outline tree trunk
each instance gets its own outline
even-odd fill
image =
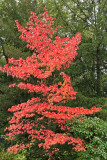
[[[8,58],[5,52],[5,50],[3,44],[2,45],[3,56],[5,57],[6,61],[7,64],[8,62]]]
[[[96,61],[97,61],[96,67],[97,71],[97,80],[96,87],[97,85],[96,91],[97,89],[97,95],[100,96],[101,94],[101,85],[100,80],[101,82],[100,76],[101,76],[100,63],[100,54],[99,47],[97,47]]]
[[[8,58],[5,52],[4,45],[4,43],[1,37],[0,38],[0,44],[2,48],[3,54],[3,55],[5,58],[6,59],[6,63],[8,63]]]

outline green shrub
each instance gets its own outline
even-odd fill
[[[72,135],[76,137],[79,137],[85,141],[86,151],[84,152],[78,153],[78,158],[75,160],[106,160],[107,158],[107,126],[106,122],[105,122],[99,118],[95,117],[94,118],[92,117],[81,116],[80,119],[77,119],[73,121],[75,122],[71,122],[67,125],[71,128],[70,133]]]
[[[15,154],[17,155],[13,154],[10,154],[6,151],[3,149],[2,150],[0,153],[0,160],[27,160],[25,155],[23,153],[21,154]]]

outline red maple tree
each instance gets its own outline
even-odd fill
[[[59,149],[54,146],[58,143],[61,144],[65,144],[66,141],[73,146],[73,149],[81,151],[85,151],[84,141],[79,138],[75,138],[68,136],[67,131],[71,129],[66,125],[66,120],[71,121],[76,117],[80,115],[87,114],[92,114],[101,110],[101,108],[92,107],[91,109],[86,109],[77,107],[75,108],[59,105],[59,102],[64,102],[76,98],[75,96],[77,92],[74,91],[71,85],[70,77],[63,72],[71,63],[77,54],[78,45],[81,41],[81,33],[76,33],[75,37],[71,37],[61,38],[57,36],[53,38],[54,33],[57,32],[57,28],[53,29],[54,19],[48,15],[48,11],[46,9],[39,19],[35,12],[31,12],[28,24],[24,27],[19,24],[18,19],[16,22],[18,30],[22,33],[20,36],[21,39],[27,42],[27,48],[30,48],[33,52],[32,56],[25,59],[25,60],[21,58],[17,60],[13,58],[9,58],[9,64],[7,64],[2,68],[1,66],[0,70],[3,72],[7,72],[7,75],[11,75],[13,77],[21,78],[23,82],[11,84],[10,87],[18,87],[21,89],[25,89],[29,92],[36,92],[38,96],[28,100],[27,102],[16,105],[8,109],[11,112],[13,112],[13,116],[9,121],[9,126],[6,128],[7,134],[11,140],[14,140],[16,136],[20,135],[24,135],[26,133],[29,140],[26,144],[22,142],[11,147],[7,149],[10,153],[13,152],[17,153],[17,151],[30,147],[30,145],[34,145],[37,140],[38,142],[38,146],[43,148],[46,152],[46,156],[47,155],[51,156]],[[60,73],[60,77],[62,77],[63,81],[56,84],[47,85],[46,80],[54,74],[57,69]],[[58,133],[58,131],[53,131],[51,127],[57,125],[62,132]],[[32,76],[37,80],[32,84],[27,81]]]

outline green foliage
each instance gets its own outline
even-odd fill
[[[7,75],[0,72],[0,87],[1,85],[0,92],[1,90],[0,97],[0,108],[2,111],[6,111],[7,113],[7,109],[13,105],[21,103],[27,100],[29,96],[30,95],[26,92],[28,91],[21,90],[17,88],[13,89],[15,88],[9,88],[9,85],[12,83],[16,82],[15,78],[13,81],[13,78],[10,76],[7,77]]]
[[[80,155],[80,159],[87,160],[98,160],[96,159],[102,160],[106,160],[107,158],[107,151],[106,153],[107,147],[107,123],[102,120],[96,117],[93,118],[93,117],[80,116],[80,119],[77,119],[72,122],[71,122],[67,125],[71,128],[70,133],[72,135],[76,137],[78,137],[78,136],[85,140],[86,150],[87,151],[78,154],[79,157]],[[75,160],[79,160],[78,158]]]
[[[25,155],[26,151],[22,151],[24,152],[20,154],[9,154],[7,151],[3,150],[0,152],[0,160],[27,160]]]
[[[7,56],[7,58],[11,57],[15,57],[16,59],[20,57],[24,57],[24,58],[32,54],[30,53],[29,53],[27,48],[26,47],[26,43],[20,40],[19,37],[20,34],[17,29],[15,21],[16,20],[18,19],[22,24],[23,25],[25,25],[30,15],[30,12],[33,11],[37,13],[38,14],[43,12],[43,3],[36,0],[27,0],[25,3],[25,0],[18,0],[20,1],[12,0],[1,0],[0,7],[0,43],[0,47],[2,48],[1,50],[0,48],[0,53]],[[6,54],[5,52],[6,49]],[[3,49],[4,48],[4,51]]]
[[[96,114],[97,116],[105,121],[107,121],[107,98],[103,98],[105,103],[104,103],[102,107],[102,111],[100,111],[100,112]]]
[[[7,63],[6,62],[5,58],[1,57],[0,58],[0,66],[4,67],[3,66]]]
[[[28,52],[24,52],[20,49],[22,48],[15,48],[14,46],[6,45],[5,43],[4,48],[4,50],[8,58],[12,58],[14,56],[15,59],[17,59],[21,58],[26,59],[27,57],[32,55],[32,53]]]
[[[0,111],[0,136],[4,131],[4,126],[6,125],[7,121],[7,117],[6,113],[1,110]]]
[[[81,107],[79,106],[86,108],[91,108],[92,106],[101,107],[102,105],[102,108],[105,103],[105,98],[101,97],[102,98],[96,97],[87,97],[83,95],[79,92],[78,94],[77,92],[76,98],[77,99],[75,99],[71,101],[71,100],[66,103],[68,106],[75,107]]]

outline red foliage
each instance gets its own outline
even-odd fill
[[[23,33],[20,36],[21,39],[27,42],[27,47],[34,51],[32,57],[28,57],[24,61],[21,57],[18,61],[13,58],[9,58],[9,64],[6,64],[3,69],[1,66],[0,70],[3,72],[7,72],[7,75],[12,75],[10,76],[20,78],[26,80],[32,76],[37,78],[38,80],[37,82],[33,82],[33,84],[27,83],[11,84],[10,87],[18,87],[21,89],[26,89],[30,92],[34,92],[39,93],[44,96],[42,98],[38,97],[30,99],[26,103],[22,103],[11,107],[9,111],[14,113],[13,116],[9,122],[9,126],[4,130],[8,130],[7,135],[11,138],[9,139],[14,139],[16,135],[27,133],[30,142],[27,144],[17,144],[9,148],[9,152],[17,152],[17,151],[28,147],[34,144],[36,140],[40,141],[39,147],[43,147],[46,151],[46,153],[51,155],[58,150],[54,147],[57,143],[62,144],[66,142],[72,145],[75,150],[84,151],[85,147],[82,140],[78,138],[74,138],[67,135],[67,130],[71,130],[66,124],[66,120],[70,121],[74,118],[79,116],[81,114],[92,114],[101,110],[101,108],[92,107],[91,109],[86,109],[77,107],[73,108],[55,104],[58,102],[63,102],[67,101],[71,99],[75,99],[76,92],[72,89],[70,77],[63,72],[59,72],[64,81],[57,84],[47,85],[44,80],[52,75],[55,70],[60,70],[69,66],[77,54],[78,45],[81,41],[81,34],[79,33],[76,34],[75,37],[67,37],[65,38],[55,37],[55,40],[53,40],[53,34],[58,31],[52,27],[55,18],[49,17],[47,9],[40,17],[40,20],[35,13],[31,12],[31,17],[30,15],[29,21],[25,27],[21,26],[17,20],[16,23],[19,31]],[[57,124],[60,129],[66,133],[57,133],[51,130],[53,123],[53,125]],[[53,149],[50,153],[50,147],[51,149],[53,145]],[[49,120],[45,122],[44,118]],[[35,115],[39,115],[38,119]]]

